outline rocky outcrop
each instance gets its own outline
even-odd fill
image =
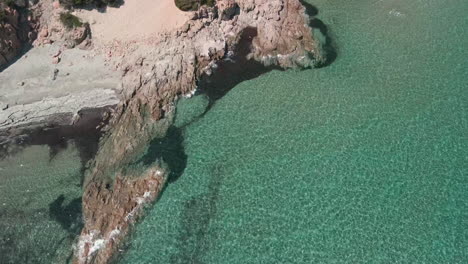
[[[164,160],[155,158],[152,162],[142,162],[147,154],[147,146],[152,139],[164,137],[171,122],[175,101],[181,96],[193,94],[197,87],[196,83],[201,77],[216,73],[217,62],[232,56],[243,32],[250,30],[256,34],[250,34],[249,58],[259,61],[267,65],[276,65],[284,68],[313,66],[323,60],[319,47],[307,24],[308,19],[299,0],[219,0],[215,8],[204,7],[193,14],[193,18],[176,32],[161,37],[161,41],[157,43],[143,43],[134,48],[123,60],[115,62],[122,75],[122,86],[124,93],[124,99],[117,109],[109,125],[107,134],[102,141],[100,149],[86,174],[83,202],[85,224],[80,237],[74,263],[107,263],[131,226],[132,221],[126,221],[126,217],[131,211],[133,219],[137,219],[142,194],[151,193],[143,202],[151,204],[165,184],[167,172],[161,169],[166,167]],[[155,174],[160,170],[160,177],[153,181]]]
[[[134,222],[137,216],[146,204],[156,198],[164,184],[166,172],[163,169],[154,167],[146,171],[141,175],[134,176],[138,179],[133,179],[127,175],[124,177],[117,175],[111,191],[110,185],[104,185],[103,182],[94,182],[86,189],[85,196],[89,199],[100,201],[99,203],[86,203],[85,206],[87,213],[86,217],[92,226],[97,229],[88,230],[82,234],[75,248],[78,256],[77,262],[84,262],[105,263],[110,259],[122,240],[129,233],[128,225]],[[106,219],[100,216],[107,215]]]
[[[120,74],[123,99],[114,113],[95,160],[90,164],[86,177],[83,204],[85,224],[76,247],[74,263],[107,263],[116,251],[145,205],[154,201],[164,186],[170,172],[164,161],[158,157],[147,159],[147,146],[152,139],[165,137],[172,122],[175,101],[181,96],[193,94],[201,77],[216,74],[217,62],[233,56],[240,41],[248,41],[248,57],[267,65],[276,65],[283,68],[312,66],[323,60],[319,47],[307,25],[307,18],[298,0],[219,0],[215,8],[203,7],[192,15],[193,19],[189,21],[176,32],[164,35],[155,43],[139,43],[128,49],[117,49],[108,53],[122,54],[123,60],[116,59],[114,63]],[[84,47],[90,46],[89,29],[86,24],[68,29],[60,22],[60,14],[65,12],[56,1],[43,0],[31,9],[33,16],[40,23],[33,23],[29,40],[35,37],[34,32],[39,32],[34,45],[54,49],[47,57],[48,65],[26,71],[21,67],[22,60],[14,64],[16,73],[29,73],[19,80],[10,79],[12,68],[0,74],[6,90],[19,92],[23,97],[29,86],[38,92],[36,100],[16,97],[14,92],[0,98],[0,129],[8,129],[32,123],[47,123],[57,119],[56,113],[60,113],[60,122],[74,124],[78,112],[84,107],[102,106],[119,101],[111,90],[113,82],[104,83],[103,73],[88,67],[95,62],[81,68],[73,64],[87,60],[85,55],[76,56],[66,49],[77,46]],[[21,50],[21,35],[17,28],[22,19],[15,9],[6,9],[8,20],[0,25],[0,64],[9,62]],[[105,86],[109,89],[94,93],[86,90],[68,96],[63,87],[76,87],[80,83],[75,80],[84,80],[84,83]],[[48,87],[60,93],[55,96],[45,97],[40,94],[42,87]],[[34,60],[34,54],[29,54],[23,65],[38,66],[43,60]],[[49,71],[36,78],[32,72]],[[251,39],[240,39],[245,31]],[[98,73],[98,78],[89,78]],[[78,78],[84,73],[85,78]],[[87,69],[77,71],[72,69]]]
[[[68,12],[67,10],[60,6],[59,2],[50,0],[32,1],[22,1],[18,0],[8,6],[5,1],[0,1],[0,69],[15,59],[24,48],[27,45],[41,46],[47,44],[56,43],[65,48],[72,48],[79,45],[83,48],[87,47],[91,44],[89,38],[90,34],[89,24],[85,23],[71,28],[66,28],[60,18],[60,14]]]
[[[308,19],[299,0],[219,0],[214,8],[204,7],[192,14],[193,18],[175,32],[161,36],[157,42],[149,42],[139,43],[123,50],[113,47],[112,52],[122,54],[114,59],[114,64],[121,74],[122,101],[117,107],[110,122],[95,159],[89,165],[84,184],[83,209],[85,224],[76,247],[74,263],[108,263],[129,231],[132,223],[136,221],[145,204],[153,202],[158,196],[165,184],[169,174],[168,165],[159,156],[152,157],[148,147],[149,141],[165,137],[173,119],[174,104],[179,97],[192,95],[197,88],[197,81],[204,76],[216,74],[217,63],[233,56],[239,43],[248,41],[247,52],[250,59],[284,68],[313,66],[323,60],[318,44],[314,39],[307,23]],[[63,39],[62,31],[53,30],[55,23],[42,21],[38,43],[56,42],[54,34]],[[248,39],[240,39],[245,34]]]
[[[89,24],[84,22],[70,27],[65,26],[61,18],[61,14],[69,14],[69,10],[65,9],[58,1],[48,0],[41,0],[33,9],[36,17],[38,17],[38,25],[36,29],[38,36],[34,43],[35,46],[39,46],[54,43],[66,48],[73,48],[81,44],[80,48],[87,48],[90,44],[90,39],[89,41],[90,31]]]

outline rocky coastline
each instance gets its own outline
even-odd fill
[[[89,26],[85,24],[68,30],[59,19],[64,10],[58,3],[50,0],[41,1],[14,1],[8,5],[4,2],[0,2],[0,9],[4,17],[0,24],[0,148],[5,156],[18,142],[33,141],[43,141],[43,137],[33,138],[39,134],[43,134],[52,129],[58,131],[81,130],[84,120],[100,120],[104,123],[115,106],[120,102],[119,75],[108,67],[104,56],[92,54],[90,50],[90,35]],[[59,136],[69,138],[70,133]]]
[[[118,103],[104,129],[105,135],[101,138],[96,156],[87,166],[84,182],[83,207],[84,227],[76,244],[73,263],[86,264],[109,263],[116,255],[126,236],[147,205],[155,201],[171,176],[170,167],[162,157],[150,157],[149,144],[154,140],[166,138],[173,122],[176,101],[183,96],[191,96],[198,91],[209,93],[208,89],[203,90],[203,82],[221,74],[220,66],[223,62],[235,60],[233,64],[241,65],[247,61],[253,61],[262,66],[281,69],[315,67],[326,60],[319,42],[312,33],[304,7],[299,0],[218,0],[213,8],[204,6],[197,11],[190,13],[190,19],[176,31],[161,33],[156,40],[120,45],[93,47],[92,39],[86,37],[93,29],[92,25],[73,33],[60,34],[61,30],[50,30],[52,23],[42,22],[36,43],[56,43],[63,39],[69,39],[64,42],[79,45],[83,48],[92,47],[96,53],[110,54],[105,63],[118,74],[119,88]],[[44,12],[56,12],[45,8]]]
[[[109,125],[109,131],[101,143],[100,149],[85,176],[85,192],[83,198],[83,209],[85,225],[80,238],[74,263],[108,263],[121,244],[145,203],[152,203],[166,183],[170,173],[164,160],[157,160],[150,164],[139,164],[140,157],[145,155],[149,142],[155,138],[162,138],[166,135],[174,110],[174,102],[182,96],[190,96],[197,88],[197,82],[204,76],[216,75],[217,63],[233,55],[243,33],[247,30],[254,32],[249,40],[250,44],[248,58],[269,66],[273,65],[283,68],[299,68],[313,66],[324,60],[319,44],[313,37],[304,8],[298,0],[259,1],[245,0],[218,1],[215,8],[203,8],[194,14],[192,19],[176,32],[165,36],[158,44],[149,46],[141,45],[131,53],[133,59],[121,64],[123,90],[126,97],[118,107]],[[124,191],[126,185],[132,190]],[[116,199],[127,201],[116,203]]]

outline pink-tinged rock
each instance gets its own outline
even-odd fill
[[[41,31],[40,30],[39,37],[44,38],[48,36],[49,34],[49,33],[47,28],[43,28]]]
[[[56,9],[60,8],[60,4],[59,1],[54,1],[53,4],[52,4],[55,9]]]

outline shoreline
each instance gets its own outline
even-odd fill
[[[65,126],[73,123],[75,118],[79,116],[80,111],[87,111],[84,109],[101,108],[116,105],[120,102],[119,76],[117,72],[111,70],[102,56],[90,56],[89,51],[74,49],[62,49],[60,45],[50,44],[44,46],[32,48],[13,64],[0,73],[0,123],[0,131],[5,131],[14,128],[25,128],[29,126],[34,127],[38,125],[46,126],[53,125],[61,125]],[[60,55],[60,63],[54,64],[53,59]]]
[[[115,105],[96,108],[86,108],[79,111],[79,116],[72,125],[64,121],[62,123],[58,120],[67,120],[74,117],[72,113],[58,114],[53,118],[53,122],[49,123],[32,123],[22,126],[8,128],[0,131],[0,160],[9,156],[13,156],[20,152],[25,148],[36,145],[45,145],[49,146],[51,159],[59,152],[65,149],[69,146],[69,140],[73,141],[75,146],[78,150],[81,161],[82,170],[84,171],[87,162],[94,157],[98,149],[99,141],[105,132],[103,129],[107,123],[110,116],[110,112],[115,108]]]
[[[100,140],[96,155],[86,166],[83,200],[84,227],[78,240],[73,263],[82,264],[101,264],[109,263],[139,217],[144,206],[155,201],[168,181],[170,165],[163,157],[156,157],[149,162],[141,159],[152,150],[147,148],[149,143],[165,138],[172,123],[175,104],[180,97],[193,94],[198,87],[210,97],[210,103],[205,112],[238,82],[255,77],[269,69],[305,68],[319,65],[324,59],[319,42],[314,38],[304,6],[297,0],[260,1],[240,0],[219,0],[214,8],[203,6],[197,11],[189,13],[186,23],[170,32],[153,32],[154,40],[142,39],[121,39],[91,38],[93,31],[93,20],[88,27],[76,28],[69,32],[56,22],[61,9],[52,6],[52,1],[44,0],[51,21],[47,21],[47,16],[41,17],[41,27],[36,44],[59,49],[41,56],[49,59],[49,77],[40,87],[48,87],[47,91],[37,91],[35,98],[15,98],[10,94],[0,112],[0,125],[6,123],[5,128],[28,124],[25,119],[37,124],[52,116],[65,126],[51,130],[51,134],[40,134],[45,130],[31,131],[38,138],[29,142],[45,142],[73,130],[68,125],[74,123],[74,115],[90,104],[89,98],[98,98],[87,85],[103,80],[99,71],[111,74],[108,89],[99,86],[94,91],[113,91],[109,98],[117,105],[104,129],[106,135]],[[68,87],[66,81],[73,87],[80,73],[84,77],[85,85],[79,93],[74,90],[72,96],[59,94],[51,98],[55,103],[47,105],[41,92],[47,95],[53,83],[56,88],[51,91],[62,92],[61,87]],[[81,56],[70,56],[71,61],[83,58],[87,61],[81,69],[73,63],[65,63],[67,55],[79,52],[85,53]],[[45,106],[46,114],[21,108],[35,104]],[[31,58],[28,56],[20,59],[0,74],[1,75]],[[70,43],[93,50],[62,49]],[[209,84],[230,80],[224,90]],[[64,67],[79,72],[59,76],[63,71],[57,67]],[[19,80],[19,88],[35,82]],[[223,62],[233,58],[238,59],[233,63]],[[88,65],[95,65],[93,69],[86,71]],[[75,103],[80,102],[71,109],[69,103]],[[40,48],[32,48],[33,53]],[[55,116],[49,113],[62,113]],[[101,106],[115,104],[105,103]]]
[[[223,0],[217,2],[217,8],[202,7],[181,29],[165,36],[164,41],[152,45],[140,44],[118,64],[123,72],[122,82],[124,99],[117,109],[109,124],[109,131],[101,143],[100,148],[85,175],[83,205],[85,224],[80,236],[73,264],[97,264],[110,262],[142,212],[145,205],[153,203],[159,196],[161,191],[171,178],[171,161],[157,156],[147,162],[145,156],[152,153],[151,142],[159,142],[165,138],[172,121],[171,115],[174,111],[175,102],[182,96],[191,95],[208,78],[219,78],[228,72],[221,69],[219,73],[215,71],[224,59],[231,58],[238,45],[246,59],[235,62],[230,70],[237,70],[233,74],[245,72],[249,67],[244,68],[242,63],[248,61],[258,61],[252,65],[263,65],[267,67],[290,68],[300,68],[317,66],[325,59],[321,53],[320,46],[308,25],[308,17],[304,8],[298,0],[262,1],[256,3],[246,0]],[[230,90],[217,91],[216,86],[205,91],[212,94],[215,100]],[[249,45],[243,48],[240,42],[242,35],[250,36]],[[257,74],[255,70],[250,76],[240,77],[254,78]],[[250,34],[249,29],[255,29],[255,34]]]

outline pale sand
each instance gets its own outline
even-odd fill
[[[98,10],[80,10],[75,12],[76,15],[85,21],[90,22],[93,40],[94,44],[105,44],[115,41],[130,41],[141,40],[152,37],[164,32],[169,32],[174,30],[183,25],[189,18],[189,14],[178,9],[175,5],[174,0],[125,0],[124,4],[117,8],[108,7],[105,12],[100,13]]]
[[[37,47],[30,50],[13,64],[0,73],[0,132],[4,129],[34,123],[41,123],[55,120],[62,123],[69,122],[57,114],[71,113],[70,117],[75,113],[84,108],[97,108],[120,103],[120,74],[107,66],[104,56],[97,55],[89,56],[88,51],[77,49],[66,49],[61,52],[61,63],[52,65],[52,55],[57,53],[60,48],[56,44]]]

